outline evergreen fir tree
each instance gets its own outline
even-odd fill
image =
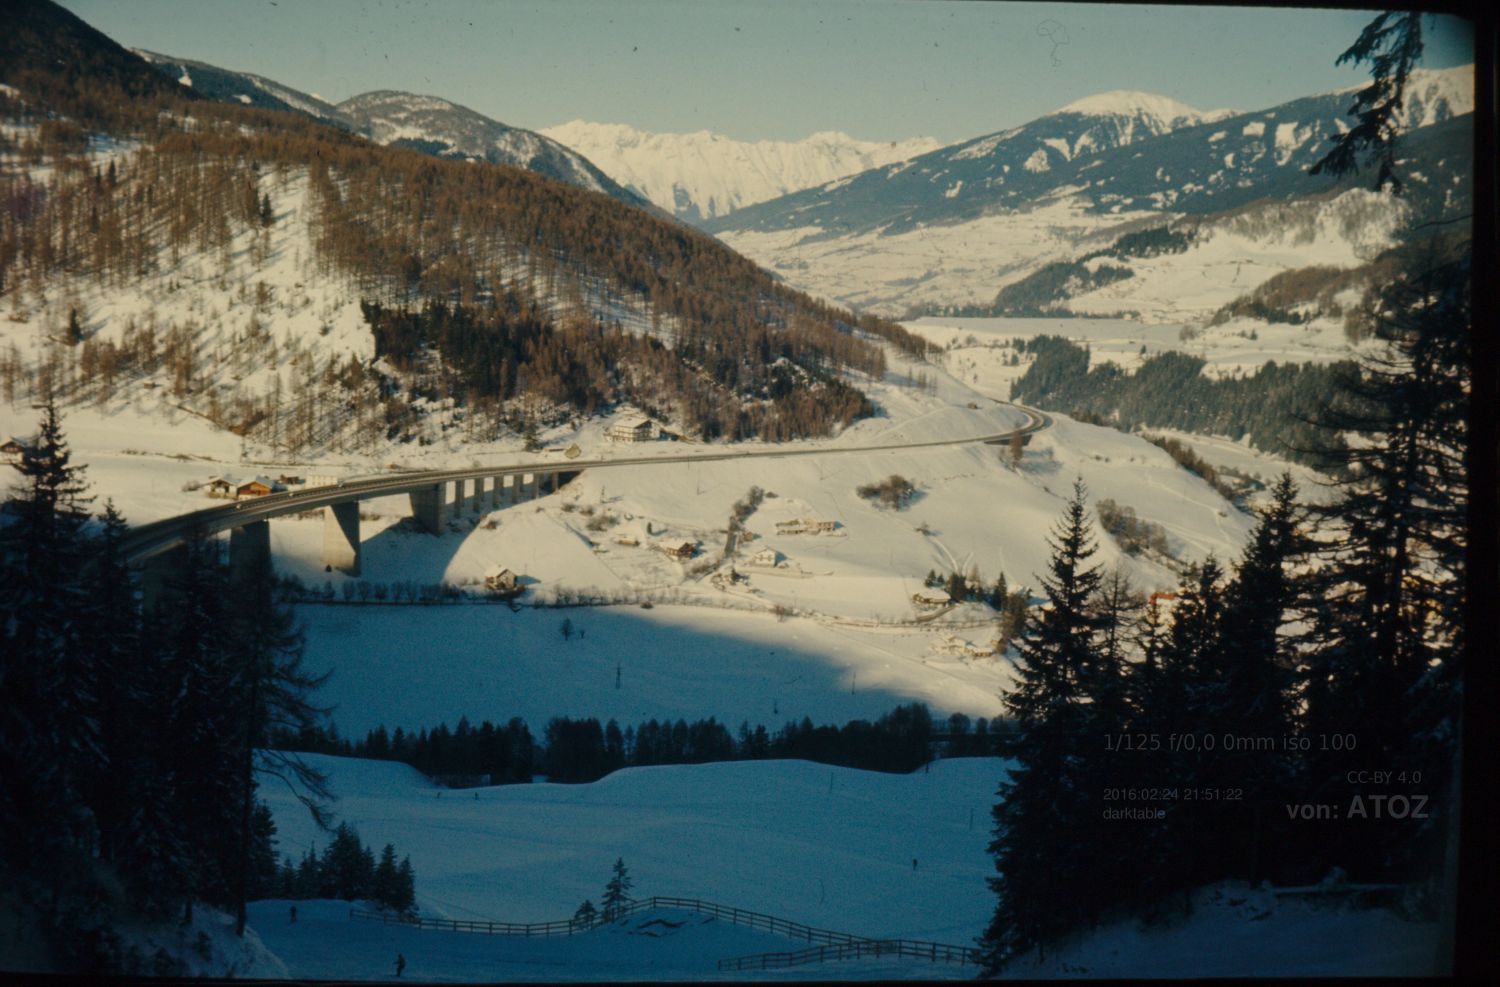
[[[1024,951],[1045,947],[1092,916],[1097,895],[1090,845],[1075,838],[1092,832],[1100,794],[1087,788],[1095,781],[1094,765],[1103,754],[1104,737],[1094,734],[1089,689],[1101,676],[1095,641],[1098,624],[1090,605],[1101,579],[1099,567],[1087,565],[1096,550],[1086,509],[1086,493],[1080,480],[1049,543],[1052,549],[1048,574],[1040,581],[1048,603],[1028,614],[1017,648],[1016,686],[1003,697],[1015,729],[1002,743],[1002,754],[1014,761],[994,809],[995,838],[990,846],[998,876],[989,880],[1000,901],[983,941],[990,973]]]
[[[1324,417],[1325,427],[1356,431],[1366,438],[1347,452],[1348,478],[1323,520],[1339,537],[1323,545],[1304,686],[1304,729],[1308,736],[1354,738],[1358,750],[1318,750],[1307,766],[1309,787],[1319,796],[1347,796],[1346,770],[1372,762],[1422,774],[1424,790],[1446,795],[1456,749],[1464,640],[1468,491],[1464,465],[1469,394],[1470,263],[1465,242],[1434,249],[1422,268],[1395,279],[1380,292],[1374,307],[1376,337],[1387,345],[1346,381],[1347,402]],[[1411,819],[1355,829],[1316,849],[1328,865],[1339,864],[1352,874],[1390,878],[1411,877],[1419,856],[1431,863],[1439,834],[1431,820],[1445,816],[1440,808],[1425,821]]]
[[[233,583],[233,607],[228,654],[234,666],[236,706],[239,719],[234,760],[238,773],[238,806],[240,814],[235,842],[240,850],[234,890],[237,934],[243,935],[249,891],[252,814],[254,810],[257,772],[287,780],[320,827],[328,825],[324,803],[329,796],[325,778],[294,753],[270,749],[272,732],[279,729],[301,731],[315,728],[328,710],[314,706],[308,698],[329,676],[312,676],[301,669],[303,639],[290,610],[273,597],[273,573],[268,559],[256,560]]]
[[[1371,62],[1372,82],[1360,90],[1348,112],[1359,120],[1355,126],[1332,138],[1334,147],[1308,171],[1314,175],[1327,171],[1333,177],[1357,171],[1361,153],[1374,157],[1380,163],[1374,188],[1381,190],[1389,185],[1400,191],[1402,184],[1395,171],[1396,136],[1399,131],[1397,115],[1402,107],[1407,82],[1423,51],[1421,12],[1388,11],[1378,15],[1363,31],[1354,44],[1339,56],[1335,64]]]
[[[409,856],[404,856],[397,872],[396,888],[392,906],[398,913],[405,915],[414,915],[417,911],[415,896],[415,877]]]
[[[1222,780],[1213,768],[1220,754],[1217,740],[1222,731],[1216,714],[1223,708],[1226,689],[1222,655],[1224,595],[1222,568],[1212,555],[1201,565],[1191,567],[1179,588],[1158,662],[1159,675],[1148,715],[1160,739],[1160,748],[1141,759],[1149,785],[1193,789],[1211,787]],[[1166,815],[1148,831],[1145,859],[1161,863],[1160,870],[1146,875],[1145,895],[1154,898],[1164,891],[1183,889],[1219,875],[1213,872],[1220,862],[1220,849],[1206,832],[1205,817],[1198,802],[1177,801],[1161,806]],[[1174,751],[1169,737],[1185,738]]]
[[[629,892],[634,886],[622,858],[617,858],[613,868],[612,876],[606,885],[604,894],[601,900],[604,921],[613,921],[621,909],[630,902]]]
[[[44,875],[56,889],[62,855],[87,842],[90,828],[79,791],[97,754],[97,738],[82,642],[80,614],[84,601],[80,575],[86,553],[84,527],[88,518],[84,468],[73,465],[55,404],[48,399],[36,439],[16,465],[21,480],[9,504],[15,521],[0,528],[0,696],[0,834],[0,857],[21,872]]]
[[[383,848],[379,862],[375,869],[371,897],[382,904],[395,909],[400,896],[399,877],[393,844],[387,843]]]
[[[139,616],[130,575],[119,546],[128,526],[111,501],[106,506],[99,535],[92,540],[92,550],[83,573],[83,608],[80,612],[80,644],[87,657],[73,690],[91,698],[93,712],[89,724],[94,755],[88,762],[83,779],[84,797],[94,816],[100,858],[112,862],[124,836],[124,824],[134,800],[151,795],[153,767],[145,762],[142,709],[147,706],[149,677],[156,671],[152,656],[143,652]]]
[[[157,730],[171,783],[170,812],[183,849],[183,906],[189,918],[194,899],[225,906],[235,900],[235,880],[241,857],[233,834],[240,831],[239,712],[224,699],[237,693],[227,602],[230,590],[218,563],[217,546],[195,531],[180,549],[179,563],[156,606],[162,625],[161,647],[165,655],[161,688],[164,701]]]
[[[1293,678],[1298,660],[1296,642],[1287,635],[1286,626],[1306,614],[1305,583],[1292,569],[1305,558],[1311,546],[1302,530],[1307,520],[1296,504],[1296,488],[1289,473],[1283,473],[1272,489],[1272,502],[1263,512],[1226,593],[1222,636],[1224,687],[1222,706],[1212,713],[1230,735],[1255,741],[1241,750],[1222,752],[1218,778],[1206,784],[1245,789],[1245,804],[1219,806],[1218,837],[1231,874],[1258,884],[1268,861],[1279,806],[1285,802],[1293,766],[1282,739],[1292,733]]]

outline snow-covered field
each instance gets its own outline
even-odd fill
[[[1007,970],[1007,976],[1030,979],[1148,979],[1164,977],[1191,979],[1238,977],[1421,977],[1438,975],[1439,930],[1437,924],[1406,921],[1387,909],[1354,910],[1338,897],[1300,899],[1252,889],[1233,881],[1200,889],[1193,897],[1192,916],[1178,915],[1155,927],[1134,919],[1106,925],[1048,953],[1045,961],[1024,957]]]
[[[625,769],[589,785],[519,785],[459,791],[436,788],[414,770],[396,763],[309,756],[309,763],[328,771],[339,799],[335,810],[371,845],[391,842],[412,861],[424,917],[529,922],[567,919],[585,898],[597,903],[615,858],[623,858],[634,882],[633,897],[674,896],[701,899],[863,937],[920,939],[967,946],[982,931],[994,904],[983,879],[990,871],[988,814],[1004,765],[993,758],[938,761],[926,772],[898,776],[787,760]],[[407,975],[422,979],[621,979],[714,977],[716,959],[759,952],[796,950],[807,943],[681,915],[663,917],[686,922],[680,949],[621,930],[539,943],[502,937],[449,935],[353,922],[342,903],[321,909],[300,904],[298,925],[290,925],[285,901],[257,905],[251,925],[294,976],[379,978],[388,975],[398,949],[412,963]],[[326,842],[290,792],[268,785],[262,793],[275,814],[279,852],[299,858],[306,847]],[[802,968],[802,976],[967,976],[973,969],[887,961]]]
[[[920,305],[989,305],[1001,289],[1050,262],[1067,260],[1109,245],[1123,232],[1179,222],[1180,214],[1139,210],[1097,214],[1086,209],[1083,199],[1063,191],[1022,211],[997,212],[964,222],[925,225],[893,235],[880,230],[834,236],[815,226],[773,231],[723,231],[719,238],[801,289],[845,304],[896,315]],[[1249,292],[1276,273],[1314,265],[1354,267],[1372,258],[1391,238],[1405,213],[1397,203],[1369,192],[1351,191],[1322,204],[1267,204],[1260,213],[1224,217],[1200,224],[1194,245],[1184,253],[1104,263],[1128,265],[1135,275],[1065,301],[1070,310],[1093,314],[1135,312],[1147,323],[1203,324],[1220,307]],[[1264,330],[1264,322],[1245,320],[1226,327],[1232,331]]]
[[[984,929],[995,903],[983,880],[992,872],[988,815],[1004,762],[991,758],[937,761],[925,772],[894,776],[790,760],[626,769],[590,785],[527,785],[457,791],[436,788],[409,767],[387,762],[309,756],[310,763],[329,772],[339,800],[334,808],[372,845],[390,842],[411,858],[424,917],[525,923],[567,919],[585,898],[596,902],[616,856],[627,862],[637,899],[656,895],[696,898],[853,935],[970,944]],[[353,920],[346,902],[298,902],[298,923],[289,923],[286,900],[252,904],[250,926],[293,977],[388,979],[398,951],[408,960],[407,976],[423,980],[854,979],[971,977],[973,968],[906,960],[846,961],[773,972],[718,973],[716,960],[755,953],[793,951],[807,944],[684,911],[647,912],[584,935],[541,940],[425,930]],[[1379,910],[1352,911],[1333,898],[1296,899],[1227,883],[1199,890],[1191,916],[1176,915],[1152,926],[1132,919],[1103,926],[1049,952],[1045,961],[1023,959],[1006,972],[1015,978],[1418,975],[1432,970],[1438,929]],[[297,857],[320,839],[304,809],[284,789],[266,788],[281,852]]]
[[[736,980],[865,980],[961,978],[972,976],[974,968],[899,959],[871,959],[800,966],[784,970],[719,972],[716,965],[720,959],[797,950],[803,943],[686,911],[664,909],[637,913],[618,924],[602,926],[568,938],[507,938],[350,920],[347,902],[298,901],[298,922],[288,922],[290,902],[272,900],[251,904],[249,917],[294,976],[333,980],[390,980],[396,955],[407,960],[403,978],[426,982],[520,981],[605,982]]]
[[[1026,211],[998,213],[958,224],[922,226],[889,236],[880,230],[833,237],[817,226],[773,231],[724,231],[717,235],[729,246],[786,279],[792,286],[843,304],[896,315],[915,305],[989,304],[1001,287],[1046,263],[1071,257],[1080,241],[1127,223],[1154,215],[1150,213],[1093,214],[1071,199],[1048,200]]]
[[[1019,352],[1019,365],[1009,366],[1012,340],[1047,335],[1060,336],[1089,348],[1091,367],[1110,361],[1131,372],[1148,358],[1170,350],[1189,354],[1205,360],[1204,373],[1214,378],[1253,373],[1267,363],[1325,363],[1354,358],[1355,354],[1336,319],[1319,319],[1305,325],[1253,323],[1234,319],[1222,325],[1192,330],[1185,335],[1182,324],[1147,324],[1134,319],[1094,318],[988,318],[928,317],[903,323],[907,329],[949,349],[943,358],[947,370],[979,392],[1001,401],[1010,398],[1010,386],[1028,369],[1028,356]]]

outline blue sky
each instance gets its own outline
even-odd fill
[[[253,72],[335,101],[376,88],[441,95],[509,124],[536,129],[578,118],[673,133],[709,129],[740,139],[796,139],[818,130],[840,130],[870,141],[929,135],[946,142],[986,134],[1028,121],[1083,96],[1110,89],[1134,89],[1163,94],[1200,108],[1256,109],[1307,94],[1360,84],[1367,71],[1332,64],[1373,15],[1370,11],[911,0],[616,0],[68,0],[63,5],[121,43]],[[1442,17],[1428,34],[1427,66],[1444,67],[1472,61],[1472,38],[1460,20]]]

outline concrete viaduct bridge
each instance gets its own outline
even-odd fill
[[[129,529],[121,544],[126,561],[143,566],[142,588],[147,599],[155,599],[169,573],[180,565],[188,536],[230,531],[230,568],[239,570],[270,558],[269,523],[273,518],[322,510],[324,522],[323,562],[348,575],[360,575],[359,503],[370,498],[408,495],[413,516],[425,531],[440,536],[448,520],[462,516],[465,507],[478,511],[509,506],[550,493],[585,469],[710,462],[737,459],[823,456],[973,444],[1005,445],[1018,433],[1025,439],[1053,424],[1046,413],[1016,405],[1029,419],[1022,427],[1001,433],[961,438],[837,448],[796,448],[765,450],[722,450],[666,456],[625,456],[596,459],[518,463],[446,470],[401,472],[347,479],[334,484],[285,492],[209,507]]]

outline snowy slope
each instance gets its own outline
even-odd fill
[[[1176,100],[1161,95],[1130,90],[1114,90],[1084,97],[1061,108],[1056,112],[1107,117],[1124,117],[1142,120],[1154,134],[1164,133],[1177,128],[1216,120],[1235,115],[1236,111],[1227,109],[1202,111]]]
[[[328,772],[339,799],[333,808],[371,844],[392,843],[412,860],[424,917],[523,922],[566,919],[585,898],[596,901],[616,856],[629,867],[637,899],[658,895],[698,898],[855,935],[913,938],[965,945],[981,934],[992,913],[989,811],[1005,762],[971,758],[937,761],[925,772],[894,776],[787,760],[626,769],[587,786],[537,784],[455,791],[436,788],[405,765],[308,755],[309,762]],[[972,968],[907,960],[847,961],[766,973],[718,974],[717,959],[798,948],[804,944],[684,911],[646,913],[584,935],[543,940],[419,930],[350,920],[346,902],[298,902],[298,923],[288,923],[289,901],[252,903],[250,926],[293,977],[385,979],[398,951],[409,961],[406,975],[423,980],[856,979],[973,977]],[[1228,882],[1197,891],[1192,915],[1109,923],[1037,958],[1025,956],[1005,972],[1009,978],[1419,975],[1432,971],[1437,926],[1403,920],[1389,911],[1344,909],[1338,900],[1278,895]],[[264,789],[277,826],[277,851],[295,858],[325,841],[292,795],[279,787]]]
[[[413,861],[419,906],[425,917],[534,922],[568,918],[584,899],[597,899],[615,858],[624,858],[634,882],[633,897],[670,896],[696,898],[770,914],[795,922],[872,938],[915,938],[963,945],[982,932],[994,904],[984,879],[990,871],[988,813],[1004,764],[993,758],[946,759],[910,776],[861,771],[798,761],[737,762],[624,769],[585,785],[530,784],[459,790],[437,789],[405,764],[306,755],[308,762],[329,772],[338,800],[333,809],[371,845],[392,842]],[[307,847],[326,843],[296,799],[280,785],[261,792],[275,816],[279,852],[299,859]],[[765,949],[796,949],[796,944],[783,939]]]
[[[935,712],[993,716],[1009,672],[1003,657],[982,654],[994,637],[994,612],[972,603],[920,625],[911,598],[928,572],[976,571],[988,586],[1002,570],[1011,586],[1034,585],[1048,555],[1043,535],[1056,521],[1076,474],[1093,490],[1168,525],[1183,560],[1237,555],[1250,523],[1158,450],[1120,433],[1064,423],[1034,441],[1020,470],[1009,468],[995,447],[976,445],[808,458],[593,470],[548,499],[483,515],[440,538],[407,533],[404,497],[370,501],[363,506],[364,581],[386,586],[399,581],[475,585],[495,565],[507,565],[532,580],[528,598],[546,601],[570,592],[614,598],[651,593],[659,607],[511,613],[506,608],[306,607],[310,665],[337,672],[325,695],[342,730],[522,715],[538,727],[553,715],[746,719],[773,727],[794,714],[823,722],[878,715],[900,701],[925,700]],[[276,217],[268,230],[239,233],[224,252],[184,253],[178,263],[123,288],[67,279],[45,295],[13,298],[0,338],[33,366],[46,354],[75,352],[56,341],[73,307],[83,314],[87,339],[121,343],[132,329],[195,331],[197,360],[190,388],[178,394],[169,368],[66,409],[65,428],[96,492],[138,524],[208,504],[199,486],[213,474],[365,475],[395,466],[432,468],[530,460],[515,435],[492,442],[452,425],[451,407],[433,406],[420,444],[354,438],[353,422],[300,459],[213,427],[202,417],[214,405],[281,392],[285,429],[293,429],[305,381],[354,356],[370,361],[375,343],[360,314],[356,286],[318,270],[307,238],[313,221],[305,175],[291,172],[261,178]],[[1016,426],[1022,417],[949,373],[891,354],[885,380],[859,380],[879,410],[834,438],[799,444],[817,450],[990,435]],[[277,569],[342,597],[345,576],[323,572],[321,520],[287,518],[270,526]],[[730,509],[754,484],[775,492],[746,523],[753,534],[734,563],[749,582],[720,589],[700,567],[717,565]],[[589,455],[692,450],[675,442],[613,448],[604,438],[606,419],[556,425],[539,437],[555,451],[576,442]],[[880,509],[855,491],[894,472],[912,479],[919,495],[903,512]],[[1159,566],[1125,558],[1107,543],[1101,559],[1122,564],[1142,586],[1169,586],[1176,576]],[[29,435],[36,417],[24,393],[0,406],[0,433]],[[830,535],[779,535],[775,522],[804,517],[832,519],[842,527]],[[692,566],[670,561],[650,546],[670,537],[692,538],[703,546]],[[556,627],[566,615],[587,632],[562,653]],[[756,570],[747,559],[767,547],[780,552],[786,568]],[[626,329],[645,332],[651,320],[616,297]],[[603,531],[591,530],[589,512],[616,518]],[[613,688],[618,665],[626,687]]]
[[[347,129],[355,129],[349,117],[333,105],[315,94],[308,94],[256,74],[223,69],[204,63],[140,49],[131,50],[159,71],[210,99],[269,109],[303,113]]]
[[[726,235],[816,226],[829,235],[847,235],[881,231],[890,236],[939,223],[975,218],[998,207],[1018,209],[1076,181],[1076,174],[1100,155],[1134,146],[1182,128],[1190,129],[1218,117],[1151,94],[1120,92],[1091,97],[1017,127],[944,147],[919,156],[754,206],[707,225],[710,230]]]
[[[1387,909],[1349,909],[1336,895],[1325,900],[1278,895],[1231,881],[1196,891],[1191,916],[1174,915],[1153,926],[1138,920],[1117,921],[1080,936],[1076,941],[1048,951],[1044,961],[1033,956],[1020,958],[1005,975],[1024,979],[1128,979],[1168,977],[1198,979],[1229,977],[1425,977],[1438,975],[1439,930],[1437,923],[1407,921]]]
[[[1235,215],[1322,208],[1314,198],[1363,187],[1365,177],[1335,181],[1305,173],[1327,148],[1326,136],[1348,127],[1349,91],[1309,97],[1261,111],[1224,117],[1222,111],[1186,117],[1171,102],[1143,94],[1102,94],[1029,124],[754,206],[708,224],[721,239],[801,289],[844,303],[899,315],[913,308],[991,304],[998,290],[1045,265],[1106,244],[1122,232],[1193,216],[1209,222],[1241,222]],[[1413,83],[1398,166],[1407,179],[1408,214],[1430,219],[1465,213],[1472,188],[1473,66],[1423,73]],[[1144,296],[1142,316],[1191,319],[1197,307],[1167,290],[1156,305]],[[1349,245],[1368,245],[1390,233],[1395,209],[1385,218],[1371,218],[1364,231],[1341,227],[1335,233]],[[1317,244],[1299,236],[1293,266],[1321,263],[1327,237]],[[1104,301],[1088,311],[1129,311],[1138,308],[1127,298]],[[1284,230],[1266,230],[1259,240],[1283,240]],[[1138,287],[1123,281],[1114,287],[1128,294]]]
[[[503,124],[468,108],[438,97],[383,90],[360,94],[338,104],[338,108],[376,143],[406,146],[439,156],[521,167],[582,188],[607,194],[638,206],[645,200],[621,187],[584,156],[541,134]]]
[[[603,124],[576,120],[542,130],[542,134],[583,154],[619,182],[643,194],[655,204],[692,223],[723,216],[746,206],[935,150],[939,145],[933,138],[921,137],[891,143],[861,141],[839,132],[819,132],[799,141],[740,141],[707,130],[686,134],[644,132],[623,124]]]
[[[998,448],[980,445],[786,459],[592,470],[549,498],[483,514],[439,538],[408,532],[406,498],[383,498],[362,505],[363,581],[474,584],[494,565],[508,565],[530,580],[528,599],[548,600],[566,592],[613,597],[652,593],[660,606],[511,612],[507,607],[304,606],[310,668],[335,672],[322,694],[342,732],[359,734],[381,723],[416,728],[443,720],[524,717],[537,728],[553,715],[615,717],[627,723],[667,716],[777,725],[794,716],[825,722],[875,716],[901,701],[924,700],[937,715],[995,716],[1010,671],[1003,657],[965,653],[964,643],[982,651],[994,637],[994,613],[985,604],[967,603],[933,623],[918,624],[910,598],[927,572],[977,571],[987,586],[1003,570],[1011,587],[1034,586],[1049,554],[1043,535],[1055,524],[1076,475],[1096,498],[1112,499],[1167,527],[1172,548],[1185,560],[1235,557],[1252,522],[1162,452],[1137,438],[1059,418],[1054,428],[1035,437],[1019,470],[1007,466]],[[89,466],[89,479],[136,523],[181,512],[207,502],[182,486],[216,473],[252,475],[270,464],[238,462],[235,439],[203,429],[163,430],[146,418],[122,418],[79,409],[66,422],[78,459]],[[992,433],[1011,427],[1019,416],[933,367],[925,368],[938,393],[906,386],[899,376],[919,370],[896,361],[891,381],[871,388],[885,412],[809,448],[837,448]],[[650,549],[654,541],[683,537],[702,543],[700,558],[716,562],[730,508],[755,484],[773,493],[745,523],[756,536],[742,547],[736,567],[749,581],[727,589]],[[269,468],[304,473],[361,474],[388,463],[427,465],[524,460],[512,445],[400,447]],[[346,579],[322,570],[322,520],[277,519],[270,528],[276,567],[314,586]],[[919,492],[911,507],[894,513],[859,497],[855,489],[896,472],[913,480]],[[1106,537],[1099,559],[1120,566],[1143,588],[1169,587],[1177,577],[1160,566],[1126,556]],[[544,436],[550,444],[608,453],[598,422]],[[775,522],[803,517],[832,519],[842,526],[830,535],[779,534]],[[23,432],[33,415],[29,408],[0,409],[0,431]],[[778,550],[788,565],[772,572],[747,565],[748,557],[768,547]],[[615,517],[614,526],[594,532],[584,510]],[[578,632],[566,643],[557,630],[566,616]],[[640,546],[618,544],[615,535],[634,536]]]

